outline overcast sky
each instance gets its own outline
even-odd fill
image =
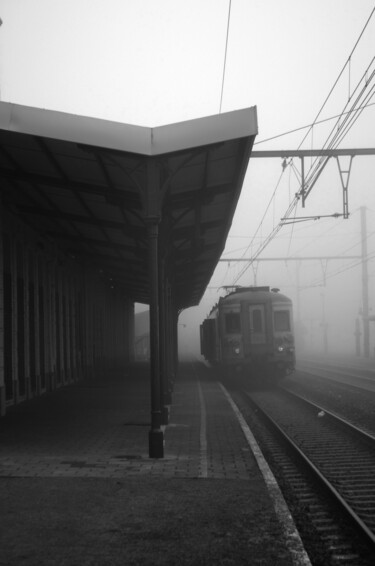
[[[373,0],[218,0],[20,0],[0,0],[0,96],[2,100],[140,125],[155,126],[257,105],[259,132],[254,149],[297,149],[306,134],[306,129],[265,142],[267,139],[312,123],[344,66],[374,7]],[[349,184],[349,220],[330,218],[284,227],[260,256],[290,255],[296,256],[360,254],[360,206],[367,206],[369,253],[375,253],[375,173],[375,157],[355,157]],[[224,257],[250,257],[282,217],[298,187],[299,159],[286,167],[278,186],[282,160],[251,159]],[[341,113],[375,54],[375,14],[318,120],[326,119]],[[347,269],[348,263],[329,262],[328,265],[304,264],[301,284],[307,286],[322,279],[323,268],[329,276],[326,287],[318,289],[316,301],[321,301],[322,292],[333,297],[338,287],[350,286],[353,313],[361,306],[360,268]],[[327,215],[342,211],[342,191],[336,162],[332,159],[314,188],[303,210],[297,209],[296,215]],[[366,101],[368,105],[338,147],[375,147],[375,97]],[[258,264],[257,283],[280,287],[294,298],[296,265],[290,264]],[[203,314],[222,294],[217,287],[231,284],[244,265],[220,263],[201,304]],[[331,121],[315,126],[304,141],[302,149],[322,147],[335,122]],[[238,283],[254,284],[254,271],[251,267]],[[369,81],[367,92],[374,88],[374,62],[366,74]],[[369,262],[370,284],[374,287],[375,261]],[[334,274],[341,269],[347,278]],[[308,302],[316,300],[307,292]]]

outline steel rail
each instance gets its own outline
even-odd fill
[[[374,390],[368,387],[374,385],[374,377],[368,377],[365,375],[359,375],[345,371],[346,368],[336,369],[332,366],[331,367],[320,365],[318,363],[301,360],[300,363],[296,363],[296,371],[320,378],[329,380],[338,384],[348,386],[354,389],[374,394]],[[357,383],[346,381],[340,378],[348,379],[353,379],[357,381]],[[357,369],[353,368],[356,371],[362,371]],[[363,370],[369,372],[372,370]]]
[[[309,471],[319,482],[322,487],[328,492],[330,496],[339,506],[344,512],[357,531],[363,536],[365,540],[373,546],[375,546],[375,534],[364,522],[346,501],[336,488],[332,484],[322,473],[319,469],[306,455],[288,434],[282,428],[253,398],[247,391],[246,395],[250,401],[257,409],[263,417],[288,446],[292,448],[293,451],[303,463]],[[326,414],[326,410],[312,402],[308,401],[309,404],[317,409],[323,410]],[[293,393],[287,392],[288,393],[304,402],[307,401],[303,398]],[[342,419],[341,420],[354,431],[355,427]],[[364,432],[360,429],[356,429],[356,434],[364,435]],[[375,443],[375,439],[369,435],[371,442]],[[332,414],[330,415],[333,419],[337,419],[336,415]]]
[[[364,366],[351,366],[347,364],[342,365],[339,363],[322,360],[321,361],[312,359],[304,358],[300,358],[301,365],[305,364],[306,365],[327,371],[328,372],[337,373],[343,371],[346,376],[351,376],[356,379],[362,379],[374,382],[375,376],[375,368],[368,367]]]
[[[332,419],[335,422],[337,422],[344,427],[345,427],[355,434],[357,434],[367,441],[369,441],[373,448],[375,449],[375,436],[371,434],[342,417],[320,405],[308,399],[302,395],[296,393],[288,389],[284,388],[283,389],[287,394],[300,400],[311,407],[319,411],[324,411],[325,415]]]

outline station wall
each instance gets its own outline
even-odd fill
[[[99,269],[78,258],[63,254],[54,242],[36,233],[10,212],[0,208],[0,405],[1,415],[5,414],[8,407],[86,377],[94,377],[98,372],[125,366],[132,361],[134,354],[134,303],[121,291],[115,288]]]

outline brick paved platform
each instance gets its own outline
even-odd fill
[[[97,380],[78,383],[17,407],[3,420],[1,428],[0,463],[0,475],[44,477],[55,476],[92,477],[119,477],[132,474],[147,474],[167,476],[247,479],[255,461],[237,422],[217,382],[199,380],[193,369],[183,368],[181,378],[176,383],[170,417],[170,422],[165,431],[165,458],[152,460],[148,456],[148,434],[150,427],[148,368],[140,366],[134,371],[134,375],[114,376],[106,381]],[[208,447],[204,450],[201,446],[209,440]]]
[[[260,561],[244,562],[237,555],[240,546],[233,540],[232,551],[229,538],[220,556],[226,557],[224,564],[277,564],[285,566],[309,563],[286,510],[282,519],[274,510],[281,505],[273,499],[274,485],[268,486],[252,446],[226,390],[203,365],[181,364],[174,391],[169,423],[165,430],[165,458],[152,460],[148,456],[148,434],[150,427],[149,379],[147,366],[135,365],[124,374],[108,374],[94,380],[76,383],[11,409],[0,423],[0,492],[4,505],[0,521],[0,531],[5,534],[5,545],[8,550],[0,560],[0,564],[47,564],[174,564],[171,538],[157,560],[153,549],[134,548],[134,532],[124,547],[124,529],[105,527],[117,517],[122,521],[129,518],[129,508],[138,516],[130,530],[142,522],[145,540],[156,524],[149,522],[155,505],[160,506],[159,489],[169,502],[168,513],[155,523],[165,532],[176,528],[176,516],[192,516],[191,533],[185,525],[184,536],[195,538],[194,521],[203,520],[202,535],[210,541],[215,530],[212,523],[223,518],[223,502],[229,528],[243,518],[236,528],[246,533],[246,548],[253,548]],[[203,556],[187,552],[183,561],[180,555],[176,564],[211,564],[211,558],[220,551],[209,542]],[[71,534],[61,543],[61,522],[76,525],[77,532],[82,531],[79,540]],[[50,544],[35,536],[35,524],[39,533],[51,527],[51,512],[53,526]],[[119,508],[119,502],[114,495],[119,485],[126,491],[126,505]],[[139,503],[139,491],[147,496],[144,513]],[[90,512],[91,502],[100,496],[103,502]],[[96,528],[101,535],[92,548],[92,532]],[[68,553],[66,547],[70,544],[76,545],[76,553]],[[89,513],[89,525],[94,522],[88,539],[86,522]],[[190,498],[187,511],[181,511],[186,497]],[[209,512],[214,513],[209,521],[203,517]],[[41,558],[42,554],[50,557],[44,562]],[[193,479],[205,481],[191,484]],[[68,510],[64,505],[64,500],[69,502]]]

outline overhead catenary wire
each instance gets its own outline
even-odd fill
[[[326,231],[320,233],[319,236],[321,238],[326,237],[326,234],[333,230],[337,225],[335,224],[330,223]],[[296,250],[295,254],[298,254],[305,249],[310,245],[311,245],[311,241],[308,242],[301,247]],[[341,223],[345,222],[343,221],[345,220],[341,219]]]
[[[360,256],[352,263],[351,263],[344,268],[340,268],[325,275],[324,280],[328,279],[345,272],[350,270],[359,265],[364,261],[371,261],[375,259],[375,252],[372,252],[364,258]],[[375,235],[375,229],[369,233],[363,238],[361,238],[353,244],[340,251],[343,258],[350,251],[354,248],[360,246],[363,242],[368,240]],[[305,288],[317,287],[323,284],[321,279],[317,279]],[[358,214],[359,209],[353,212]],[[296,252],[299,253],[305,246]],[[325,234],[333,228],[331,227]]]
[[[363,94],[369,83],[367,83],[364,87],[361,92],[353,103],[352,112],[348,114],[342,123],[338,120],[328,137],[326,141],[323,145],[323,149],[334,149],[339,145],[359,117],[361,112],[355,105],[358,100]],[[316,158],[306,175],[303,189],[305,198],[307,197],[330,159],[328,155],[323,157]],[[375,93],[375,88],[373,84],[366,98],[372,98]],[[370,75],[372,80],[375,76],[375,71]],[[297,196],[302,196],[302,189],[301,188]]]
[[[221,113],[222,107],[222,106],[224,87],[226,69],[227,55],[228,48],[229,32],[230,27],[231,5],[231,0],[229,0],[228,14],[227,21],[226,41],[225,46],[224,60],[223,69],[222,81],[221,90],[220,100],[219,113]]]
[[[363,263],[363,259],[367,261],[371,261],[371,260],[375,259],[375,252],[371,254],[369,254],[366,258],[362,258],[350,264],[345,267],[339,269],[324,276],[324,280],[326,280],[334,277],[352,269]],[[317,279],[314,283],[314,281],[309,285],[304,287],[307,288],[311,288],[320,286],[324,283],[321,279]]]
[[[265,139],[259,140],[254,142],[254,146],[274,140],[308,128],[311,128],[317,125],[321,125],[322,124],[338,118],[344,114],[348,114],[353,111],[349,110],[350,111],[342,112],[339,114],[311,123],[280,133]],[[375,105],[375,101],[362,106],[360,109],[365,109]]]
[[[276,192],[281,180],[284,173],[284,170],[282,170],[275,188],[272,194],[265,211],[261,220],[249,244],[242,255],[242,257],[244,257],[249,249],[252,245],[256,236],[261,228],[264,219],[267,213],[274,198]],[[240,277],[242,277],[242,276],[251,264],[250,262],[250,264],[244,267],[237,276],[234,282],[235,283],[237,282]]]
[[[289,240],[288,249],[287,255],[289,255],[291,246],[292,240],[294,233],[294,231],[295,223],[292,223],[292,227]],[[294,218],[296,217],[297,209],[297,205],[294,210]]]
[[[356,106],[364,94],[370,83],[375,78],[375,69],[371,74],[369,78],[366,77],[366,71],[362,76],[358,83],[356,88],[353,92],[352,97],[357,90],[362,82],[365,81],[364,85],[354,101],[350,112],[346,113],[344,120],[340,123],[340,118],[345,114],[342,113],[331,130],[326,141],[323,145],[323,149],[332,149],[338,146],[359,117],[364,108],[360,105],[359,107]],[[305,178],[305,184],[309,187],[307,193],[308,194],[325,165],[328,161],[330,157],[324,157],[316,158]],[[375,86],[373,85],[366,96],[366,100],[371,100],[375,93]],[[371,67],[375,60],[374,56],[366,70],[367,71]],[[349,101],[348,101],[345,106],[346,107]]]
[[[328,137],[324,145],[331,149],[339,144],[349,131],[359,117],[362,112],[369,104],[369,102],[374,95],[374,86],[370,89],[363,102],[363,95],[375,74],[374,70],[368,78],[368,73],[374,60],[374,57],[366,69],[353,92],[349,95],[349,99],[344,107],[343,112],[339,114],[335,125]],[[304,197],[309,193],[322,172],[327,163],[329,158],[327,157],[317,159],[313,162],[305,179],[306,181],[303,187],[296,193],[282,219],[278,225],[273,229],[246,265],[242,269],[236,278],[235,283],[241,278],[254,261],[271,241],[275,238],[287,218],[295,211],[303,192],[308,186],[308,193],[304,192]],[[375,11],[374,7],[353,48],[349,56],[317,114],[313,123],[297,148],[300,148],[316,123],[320,115],[323,110],[356,49],[363,34]],[[364,85],[355,99],[350,110],[346,111],[347,106],[364,80]],[[270,201],[268,204],[257,231],[263,223],[264,218],[270,206]],[[280,178],[272,195],[271,202],[274,197],[275,193],[280,181]],[[340,121],[344,115],[345,117],[340,125]],[[251,241],[247,249],[252,245]],[[282,173],[286,170],[284,166]]]
[[[344,72],[350,61],[369,23],[375,11],[375,6],[374,6],[359,36],[346,61],[333,84],[327,96],[317,114],[313,122],[308,131],[303,138],[298,148],[299,149],[302,145],[305,140],[308,136],[312,128],[315,124],[331,96],[335,88]]]
[[[337,116],[337,120],[326,142],[323,147],[328,147],[329,150],[335,145],[337,146],[345,136],[353,124],[358,118],[363,109],[369,105],[369,101],[373,96],[373,86],[363,102],[357,108],[356,106],[364,92],[374,77],[374,70],[369,78],[368,73],[374,61],[373,57],[371,61],[367,67],[358,83],[356,88],[351,94],[341,114]],[[314,121],[309,128],[298,147],[300,148],[314,126],[323,109],[333,92],[333,91],[352,57],[375,11],[374,7],[361,32],[347,60],[334,83],[318,113]],[[309,191],[325,165],[328,161],[327,157],[316,159],[306,177],[306,184],[310,186]],[[350,110],[346,111],[346,107],[363,81],[364,81],[364,86],[355,101]],[[343,123],[339,128],[339,122],[345,114],[345,118]],[[328,141],[331,135],[333,136],[329,143]]]

